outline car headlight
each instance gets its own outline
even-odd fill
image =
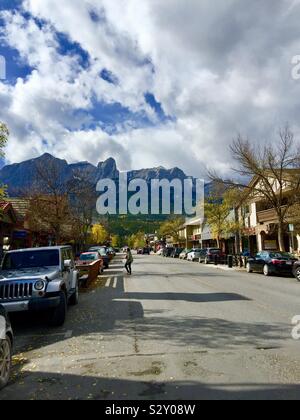
[[[37,281],[34,285],[35,290],[40,291],[42,291],[43,290],[45,286],[45,282],[41,280]]]

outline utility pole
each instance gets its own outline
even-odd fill
[[[291,244],[292,254],[295,250],[294,234],[294,226],[295,225],[291,224],[289,226],[289,231],[291,235]]]

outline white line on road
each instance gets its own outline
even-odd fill
[[[109,287],[110,286],[111,278],[108,278],[107,283],[106,281],[105,287]]]
[[[116,277],[115,276],[113,284],[113,288],[116,288],[117,286],[117,282],[118,278]]]

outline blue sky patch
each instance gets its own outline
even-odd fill
[[[91,19],[93,22],[97,23],[105,21],[105,17],[104,13],[100,13],[95,11],[96,10],[90,10],[89,14]]]
[[[77,42],[72,42],[68,36],[62,33],[56,33],[56,36],[60,46],[58,52],[62,55],[76,56],[79,57],[79,61],[81,66],[85,69],[88,69],[90,65],[90,57],[89,53],[82,48]]]
[[[111,84],[117,85],[119,82],[117,76],[116,76],[111,72],[106,69],[103,69],[100,74],[100,77],[107,82]]]
[[[10,84],[15,84],[17,78],[25,79],[29,75],[30,75],[33,69],[28,65],[24,62],[20,56],[18,51],[9,47],[0,44],[0,55],[5,58],[6,66],[6,82]]]
[[[170,120],[173,119],[166,115],[162,107],[161,103],[158,102],[153,94],[149,92],[148,92],[144,95],[146,101],[156,113],[156,114],[162,122],[163,121]]]
[[[129,122],[136,128],[141,127],[150,126],[151,122],[147,116],[145,112],[133,113],[130,109],[123,106],[119,103],[108,104],[106,103],[94,102],[93,109],[89,111],[89,115],[91,115],[93,119],[93,123],[95,126],[100,125],[105,130],[111,132],[115,131],[117,124],[123,124]]]
[[[0,10],[15,9],[22,5],[22,0],[1,0],[0,3]]]

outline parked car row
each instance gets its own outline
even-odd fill
[[[151,253],[151,248],[149,247],[145,247],[137,249],[137,254],[140,255],[150,255]]]
[[[215,262],[215,257],[218,257],[220,259],[225,258],[225,254],[218,248],[203,248],[205,249],[197,248],[189,249],[175,248],[167,247],[162,251],[162,255],[165,257],[179,258],[180,259],[194,262],[196,261],[202,263],[209,264]]]
[[[89,249],[89,252],[97,252],[99,256],[100,260],[101,258],[103,262],[104,269],[108,269],[109,267],[110,261],[112,260],[113,256],[113,255],[112,251],[108,251],[110,250],[106,247],[104,246],[94,246]]]
[[[293,276],[300,282],[300,262],[293,254],[282,252],[263,251],[254,256],[247,256],[247,262],[246,269],[248,273],[256,272],[264,274],[266,276],[276,275]],[[219,248],[203,248],[185,249],[166,247],[159,254],[165,257],[170,257],[177,258],[191,262],[197,262],[207,264],[212,264],[216,262],[227,263],[227,255]]]

